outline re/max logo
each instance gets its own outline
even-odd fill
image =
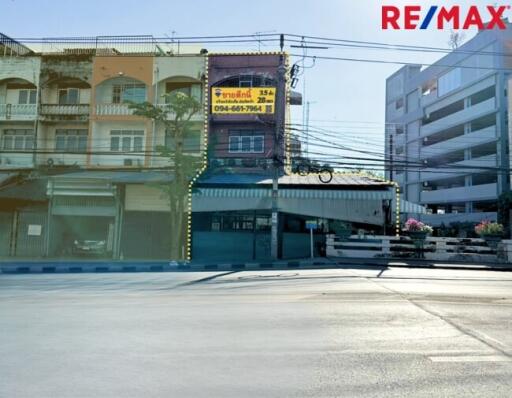
[[[423,18],[421,18],[422,8],[420,5],[403,6],[403,13],[398,6],[382,6],[382,7],[382,29],[403,29],[407,30],[420,29],[426,29],[433,23],[437,29],[469,29],[476,26],[479,30],[488,29],[506,29],[506,25],[503,19],[503,14],[505,10],[509,10],[511,6],[486,6],[486,12],[483,17],[478,6],[471,6],[462,14],[460,6],[445,7],[431,6],[430,7]]]

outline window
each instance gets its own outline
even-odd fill
[[[230,136],[229,139],[229,152],[237,152],[239,151],[241,138],[240,136]]]
[[[19,90],[18,103],[19,104],[36,104],[37,93],[37,89],[22,89],[24,90]]]
[[[146,89],[145,84],[131,83],[129,84],[117,84],[113,85],[112,90],[112,103],[127,103],[125,102],[141,103],[146,100]]]
[[[259,153],[265,152],[264,151],[264,137],[262,136],[254,136],[253,139],[253,151]]]
[[[404,153],[404,147],[402,146],[398,147],[397,146],[395,153],[397,154],[395,155],[400,155]]]
[[[462,82],[462,77],[461,68],[455,68],[445,74],[438,79],[438,96],[442,96],[456,89],[461,86]]]
[[[144,130],[111,130],[110,149],[111,151],[134,152],[140,152],[143,150],[143,146]]]
[[[80,152],[84,153],[87,149],[87,141],[88,131],[84,129],[74,130],[76,129],[70,129],[64,130],[59,128],[56,132],[56,151],[75,152]]]
[[[241,151],[244,152],[251,152],[252,142],[252,137],[250,136],[241,136]]]
[[[33,130],[27,129],[8,129],[4,131],[2,143],[2,148],[5,150],[13,150],[15,151],[30,150],[34,149],[35,135]]]
[[[395,106],[395,107],[397,110],[403,108],[404,104],[404,102],[403,98],[400,98],[396,101]]]
[[[230,131],[229,144],[229,153],[264,153],[264,137],[261,131],[243,130],[234,130]]]
[[[59,92],[59,104],[63,105],[70,104],[78,104],[79,102],[79,89],[77,88],[69,88],[65,89],[60,89]]]

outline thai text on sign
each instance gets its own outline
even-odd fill
[[[236,87],[213,87],[211,96],[212,100],[212,113],[217,114],[274,114],[275,98],[276,91],[275,87],[238,88]]]

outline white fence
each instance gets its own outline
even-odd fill
[[[106,115],[110,116],[111,115],[133,115],[134,110],[129,108],[128,104],[119,104],[116,103],[112,104],[96,104],[96,114],[101,116]]]
[[[496,248],[492,248],[482,239],[428,237],[421,246],[405,236],[398,237],[370,235],[362,236],[354,235],[346,239],[341,239],[333,235],[327,235],[327,245],[326,254],[330,257],[364,258],[423,259],[437,261],[497,262],[512,262],[512,240],[502,240]]]

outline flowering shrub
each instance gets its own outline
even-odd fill
[[[405,226],[405,231],[408,232],[425,232],[423,233],[431,234],[433,231],[432,227],[420,221],[413,218],[410,218],[406,221]]]
[[[492,222],[488,220],[483,220],[476,226],[475,227],[475,232],[479,235],[500,235],[503,233],[504,229],[503,225],[495,222]]]

